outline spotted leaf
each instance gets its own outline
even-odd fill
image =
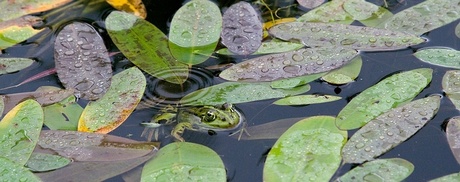
[[[343,182],[364,181],[374,180],[387,181],[402,181],[410,175],[414,170],[414,165],[408,161],[400,158],[392,158],[388,159],[378,159],[373,161],[367,162],[362,165],[357,166],[336,180],[336,182]]]
[[[451,68],[455,68],[459,69],[460,67],[459,58],[460,60],[460,51],[454,50],[456,49],[446,48],[425,48],[427,49],[422,49],[417,51],[414,55],[416,57],[422,61],[425,62],[439,66],[447,67]]]

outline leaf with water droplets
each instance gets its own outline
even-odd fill
[[[75,89],[75,95],[84,99],[91,100],[97,100],[105,93],[110,85],[110,80],[112,76],[112,65],[102,38],[94,28],[87,23],[75,22],[67,25],[58,33],[54,45],[55,52],[54,55],[56,67],[56,71],[60,81],[65,87]]]
[[[158,143],[152,142],[140,142],[125,138],[112,135],[103,134],[72,131],[44,130],[40,133],[40,138],[37,144],[36,152],[58,154],[61,156],[69,158],[75,161],[111,161],[132,159],[144,156],[149,153],[158,146]]]
[[[93,101],[88,104],[83,111],[79,120],[78,131],[90,132],[107,133],[113,130],[123,123],[136,107],[140,101],[146,88],[146,79],[143,73],[136,67],[132,67],[121,72],[113,76],[111,85],[105,95],[96,101]]]
[[[368,88],[352,99],[340,112],[337,117],[336,124],[341,129],[347,130],[359,128],[381,114],[401,104],[411,100],[431,82],[433,70],[428,68],[420,68],[395,74],[384,79],[375,85]]]
[[[448,24],[460,18],[460,0],[427,0],[414,6],[408,8],[396,14],[383,23],[378,26],[386,29],[405,32],[412,33],[416,35],[420,35],[440,27]]]
[[[278,101],[273,102],[273,104],[278,105],[305,105],[323,103],[335,101],[341,99],[341,97],[332,95],[320,95],[316,94],[314,95],[305,95],[291,96],[277,100]]]
[[[308,84],[289,89],[272,89],[269,82],[267,83],[253,83],[231,82],[225,82],[220,84],[209,87],[204,88],[191,93],[185,96],[181,99],[181,103],[185,105],[217,105],[226,103],[230,103],[234,104],[276,98],[287,97],[285,96],[295,95],[307,92],[311,88]]]
[[[263,174],[263,179],[268,182],[275,181],[329,181],[339,166],[341,161],[341,157],[340,152],[343,145],[347,139],[347,131],[340,130],[336,127],[334,122],[335,118],[330,116],[316,116],[307,118],[298,122],[289,128],[276,142],[268,154],[265,162]]]
[[[342,84],[346,84],[352,82],[357,78],[360,73],[362,65],[362,61],[361,56],[357,55],[354,59],[350,61],[350,63],[338,69],[331,71],[327,74],[323,76],[322,77],[321,79],[331,84],[338,84],[338,85]]]
[[[15,72],[30,66],[31,64],[35,62],[31,59],[23,58],[0,58],[0,75],[3,74],[5,74]]]
[[[2,171],[1,175],[0,173],[0,178],[4,181],[19,181],[36,182],[40,182],[41,180],[28,169],[23,166],[22,164],[18,164],[17,161],[11,160],[9,160],[3,157],[0,157],[0,171]]]
[[[446,131],[446,136],[451,150],[455,158],[460,165],[460,117],[458,116],[457,116],[450,119],[449,120],[447,124]]]
[[[43,124],[43,112],[41,106],[36,101],[32,100],[27,100],[20,103],[5,115],[5,117],[1,120],[0,125],[0,150],[1,156],[6,158],[20,165],[24,165],[27,161],[35,147]]]
[[[366,124],[353,135],[345,145],[342,150],[343,159],[345,163],[362,163],[366,161],[370,161],[398,145],[413,135],[419,130],[435,115],[439,108],[441,99],[441,95],[435,95],[416,100],[390,110],[382,114]]]
[[[220,73],[220,77],[227,80],[234,81],[271,81],[286,78],[290,78],[329,71],[338,68],[348,63],[351,59],[357,55],[357,51],[339,47],[320,47],[318,48],[307,48],[289,52],[266,55],[244,61],[240,63],[236,64]]]
[[[289,42],[273,41],[269,41],[271,42],[263,42],[256,52],[255,52],[250,55],[255,55],[268,54],[285,52],[297,50],[303,47],[304,47],[304,45],[299,43]],[[223,48],[215,52],[218,54],[225,55],[234,55],[234,53],[230,52],[227,48]]]
[[[440,66],[459,69],[460,67],[459,58],[460,60],[460,51],[454,50],[456,49],[446,48],[424,48],[426,49],[421,49],[414,53],[414,56],[421,60],[421,61]]]
[[[353,20],[352,16],[343,9],[343,4],[347,1],[345,0],[333,0],[335,1],[330,1],[310,11],[309,11],[297,19],[298,22],[334,22],[346,24],[349,24],[353,22]]]
[[[185,142],[174,142],[160,149],[155,158],[152,159],[145,164],[141,176],[141,181],[206,181],[223,182],[227,181],[225,166],[217,153],[211,149],[205,146],[197,144]]]
[[[169,46],[171,53],[177,60],[187,64],[198,64],[207,60],[213,53],[219,41],[222,25],[222,18],[219,7],[215,3],[208,0],[193,0],[182,6],[175,14],[171,22],[169,34]]]
[[[254,53],[258,49],[261,44],[263,31],[261,21],[257,12],[248,2],[241,1],[230,6],[224,13],[223,16],[223,22],[221,36],[221,42],[232,52],[239,55],[248,55]]]
[[[359,50],[368,51],[396,50],[423,43],[425,40],[417,36],[407,33],[368,27],[357,26],[340,24],[322,23],[296,22],[291,22],[282,24],[272,27],[269,31],[270,34],[282,40],[299,40],[305,45],[311,47],[338,46],[350,48]]]
[[[442,87],[447,96],[451,101],[453,103],[457,110],[460,110],[460,70],[448,70],[444,75],[442,81]]]
[[[296,77],[272,81],[270,86],[274,89],[288,89],[303,85],[304,85],[313,81],[316,80],[322,76],[326,74],[327,73],[316,73],[318,74],[314,74]]]
[[[47,11],[55,8],[65,4],[69,2],[71,2],[71,0],[16,0],[14,1],[0,1],[0,7],[3,7],[2,11],[0,11],[0,22],[1,22],[21,17],[21,16],[34,13]]]
[[[28,39],[33,36],[39,33],[44,29],[37,30],[33,28],[33,24],[34,25],[41,22],[42,20],[41,18],[33,16],[24,16],[18,18],[3,22],[0,22],[0,50],[10,47]],[[1,2],[5,2],[7,1],[3,1]]]
[[[31,157],[29,159],[25,165],[30,170],[36,172],[43,172],[58,169],[70,164],[71,160],[61,156],[57,155],[41,153],[32,153]]]
[[[311,9],[315,8],[319,6],[325,2],[325,0],[297,0],[297,1],[301,6],[306,8]]]
[[[145,7],[142,1],[140,0],[106,0],[106,2],[116,9],[122,11],[133,14],[140,17],[144,19],[147,17],[147,12]]]
[[[373,161],[367,162],[362,165],[357,166],[339,178],[334,181],[338,182],[342,182],[365,181],[402,181],[406,178],[412,173],[414,169],[414,165],[408,161],[400,158],[392,158],[388,159],[378,159]]]
[[[73,95],[66,98],[59,102],[43,107],[45,120],[44,123],[46,126],[52,130],[66,130],[77,131],[78,121],[82,112],[83,112],[83,108],[76,102],[76,98]]]
[[[273,20],[273,19],[263,23],[263,39],[264,39],[269,36],[268,31],[270,28],[276,25],[287,22],[292,22],[297,20],[296,18],[292,17],[288,18],[284,18],[276,19]],[[276,39],[271,39],[274,40],[276,41]],[[262,44],[263,46],[263,43]],[[259,48],[260,50],[260,47]]]
[[[379,6],[369,2],[367,2],[364,0],[346,0],[343,5],[343,9],[352,16],[354,20],[365,20],[371,17],[372,17],[373,14],[379,10]]]
[[[372,16],[368,18],[363,20],[359,20],[360,23],[367,27],[377,27],[385,21],[393,16],[393,13],[387,9],[383,7],[379,7],[379,9],[375,12],[372,15]]]
[[[188,66],[178,61],[172,56],[168,46],[168,40],[164,33],[155,26],[149,22],[127,13],[116,11],[112,11],[105,20],[108,33],[114,43],[129,60],[145,72],[153,76],[166,81],[177,84],[181,84],[188,78]]]
[[[453,173],[448,175],[447,175],[437,178],[433,179],[427,182],[453,182],[460,181],[460,173]]]

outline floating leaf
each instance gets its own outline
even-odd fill
[[[396,14],[380,25],[378,26],[386,29],[405,32],[412,33],[416,35],[420,35],[450,23],[460,18],[460,0],[427,0],[416,5],[406,9]]]
[[[402,181],[406,178],[412,173],[414,169],[414,165],[408,161],[400,158],[393,158],[389,159],[379,159],[365,163],[362,165],[356,167],[339,178],[335,181],[345,182],[362,181]]]
[[[334,101],[339,100],[342,98],[338,96],[328,95],[320,95],[316,94],[314,95],[305,95],[291,96],[277,100],[272,104],[279,105],[306,105],[313,104],[330,102]]]
[[[439,66],[447,67],[452,68],[460,68],[460,62],[459,64],[460,55],[460,51],[455,50],[450,48],[428,48],[426,49],[422,49],[417,51],[414,55],[416,57],[422,61],[425,62]]]
[[[446,133],[449,145],[452,152],[458,163],[460,164],[460,117],[458,116],[451,118],[448,123],[446,129]]]
[[[83,112],[83,108],[76,102],[76,98],[72,95],[57,103],[43,107],[44,113],[44,119],[45,117],[44,124],[52,130],[66,130],[77,131],[78,121],[82,112]]]
[[[42,21],[42,19],[38,17],[32,16],[24,16],[19,18],[0,23],[0,50],[10,47],[16,44],[26,40],[42,31],[44,29],[37,30],[33,28],[33,25],[37,24]],[[1,1],[0,3],[6,2],[8,1]],[[6,7],[4,6],[0,6],[1,7]]]
[[[354,20],[364,20],[369,18],[372,17],[373,14],[379,10],[379,6],[376,5],[372,3],[367,2],[364,0],[346,0],[343,5],[343,9],[352,16]]]
[[[213,53],[219,41],[222,25],[222,18],[219,7],[214,3],[208,0],[193,0],[182,6],[175,14],[171,22],[169,37],[169,46],[171,53],[177,60],[187,64],[198,64],[207,60]]]
[[[425,40],[417,36],[407,33],[368,27],[338,24],[322,23],[294,22],[281,24],[273,27],[269,30],[270,34],[282,40],[299,40],[305,45],[311,47],[322,46],[320,47],[329,46],[339,46],[366,51],[371,51],[394,50],[401,49],[424,42]]]
[[[57,155],[48,154],[40,153],[32,153],[31,157],[30,157],[25,166],[31,170],[32,171],[37,172],[41,172],[53,170],[64,167],[64,166],[68,165],[71,161],[71,160],[61,156]]]
[[[290,89],[273,89],[270,87],[270,83],[251,83],[229,82],[225,82],[220,84],[198,90],[187,95],[182,98],[181,101],[184,105],[217,105],[227,103],[231,103],[235,104],[268,99],[286,97],[286,96],[295,95],[307,92],[311,88],[308,84],[297,87]]]
[[[458,38],[460,38],[460,23],[456,25],[458,26],[455,27],[455,33]]]
[[[362,65],[362,61],[361,56],[357,55],[354,59],[350,61],[350,63],[338,69],[330,71],[328,74],[324,75],[321,79],[331,84],[344,84],[352,82],[357,78],[360,73]]]
[[[261,45],[263,32],[262,25],[257,12],[248,2],[241,1],[230,6],[224,13],[223,16],[223,22],[221,36],[221,42],[232,52],[239,55],[248,55],[254,53],[259,47]]]
[[[246,127],[245,130],[251,135],[232,135],[232,137],[243,140],[250,140],[271,139],[277,139],[290,127],[297,122],[305,118],[303,117],[299,118],[291,118],[281,119],[259,125],[251,126]]]
[[[0,90],[4,90],[21,86],[22,85],[38,79],[42,78],[46,76],[51,75],[56,73],[56,70],[53,66],[53,68],[46,70],[36,74],[36,75],[30,77],[23,81],[18,84],[2,88]]]
[[[218,154],[211,149],[205,146],[197,144],[185,142],[174,142],[162,148],[158,152],[155,158],[152,159],[145,164],[142,172],[141,181],[203,181],[226,182],[226,171],[223,163]]]
[[[460,181],[460,173],[454,173],[452,174],[451,174],[444,176],[434,179],[433,179],[428,182],[449,182]]]
[[[326,73],[316,73],[318,74],[314,74],[296,77],[272,81],[270,86],[274,89],[288,89],[303,85],[304,85],[318,79]]]
[[[21,164],[17,163],[17,161],[13,160],[9,160],[3,157],[0,157],[0,171],[2,171],[1,177],[2,181],[22,181],[33,182],[37,182],[41,181],[38,177],[34,175],[31,171],[26,168]]]
[[[237,64],[223,71],[219,76],[224,79],[232,81],[271,81],[279,79],[296,77],[306,75],[330,71],[330,70],[335,69],[344,65],[357,55],[357,51],[338,47],[322,47],[318,48],[312,48],[300,49],[295,51],[283,53],[273,54],[263,56],[247,60]]]
[[[451,71],[447,71],[443,77],[442,82],[442,87],[447,96],[452,102],[458,111],[459,109],[460,111],[460,85],[457,83],[460,83],[460,70],[449,70]]]
[[[377,27],[385,21],[393,16],[393,13],[387,9],[383,7],[379,7],[378,11],[374,12],[371,17],[368,18],[364,20],[360,20],[358,21],[367,27]]]
[[[78,126],[78,131],[90,132],[107,133],[113,130],[123,123],[136,107],[142,97],[146,87],[146,79],[143,73],[136,67],[132,67],[121,72],[113,76],[111,85],[108,91],[99,100],[91,102],[86,106],[81,115]]]
[[[319,6],[325,2],[325,0],[297,0],[297,1],[301,6],[306,8],[311,9],[315,8]]]
[[[367,123],[379,115],[395,107],[412,99],[431,82],[432,76],[432,69],[426,68],[420,68],[396,74],[386,78],[375,85],[368,88],[352,99],[340,112],[337,117],[336,124],[341,129],[347,130],[359,128]]]
[[[0,75],[3,74],[5,74],[15,72],[30,66],[34,62],[32,59],[22,58],[0,58]]]
[[[111,161],[132,159],[144,156],[152,151],[159,144],[151,142],[140,142],[129,139],[116,136],[95,133],[91,133],[72,131],[43,130],[40,135],[40,139],[37,146],[36,151],[43,153],[56,153],[64,157],[70,158],[75,161]]]
[[[436,113],[439,108],[441,96],[437,95],[433,95],[425,98],[416,100],[390,110],[382,114],[368,123],[356,132],[345,145],[342,150],[343,159],[345,163],[361,163],[372,160],[403,142],[413,135],[427,123]]]
[[[181,84],[188,78],[188,66],[174,59],[168,48],[168,39],[159,29],[152,24],[131,14],[116,11],[112,11],[106,19],[106,27],[109,34],[114,43],[129,60],[141,69],[151,75],[175,84]]]
[[[347,139],[347,131],[340,130],[336,127],[334,122],[335,118],[328,116],[315,116],[299,121],[287,130],[276,142],[268,154],[265,164],[263,174],[263,180],[267,182],[276,181],[328,181],[333,175],[339,166],[341,161],[341,157],[340,152],[343,145]]]
[[[27,100],[22,102],[15,107],[9,112],[5,116],[0,123],[0,138],[2,139],[0,142],[0,152],[1,156],[6,158],[14,162],[19,165],[24,165],[27,161],[35,147],[43,124],[43,112],[41,106],[36,101],[32,100]]]
[[[12,1],[0,1],[0,7],[4,7],[0,13],[0,22],[18,18],[24,15],[50,10],[65,4],[69,2],[71,2],[71,0],[16,0]]]
[[[145,7],[142,1],[140,0],[106,0],[107,3],[118,10],[133,14],[140,17],[144,19],[147,17],[147,12]]]
[[[285,52],[297,50],[303,47],[304,47],[304,45],[299,43],[289,42],[271,41],[269,42],[262,42],[261,46],[259,47],[257,51],[251,54],[252,55],[268,54]],[[233,55],[233,53],[229,51],[228,50],[227,48],[223,48],[215,52],[218,54],[225,55]]]
[[[310,11],[309,11],[297,19],[298,22],[334,22],[346,24],[349,24],[353,22],[353,19],[351,15],[346,12],[343,8],[343,4],[347,1],[345,0],[334,0],[326,3]]]

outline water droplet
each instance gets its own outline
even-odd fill
[[[192,33],[189,31],[184,31],[183,33],[182,31],[181,37],[184,38],[188,39],[192,37]]]
[[[359,143],[355,145],[355,148],[359,149],[364,147],[366,145],[363,143]]]
[[[249,38],[245,36],[242,36],[238,35],[234,37],[233,38],[232,42],[236,44],[242,44],[246,42],[249,42]]]
[[[302,56],[298,54],[294,54],[292,57],[293,60],[298,62],[303,60],[304,59],[303,56]]]
[[[324,64],[324,62],[320,60],[315,62],[317,63],[315,64],[322,65]]]
[[[295,74],[297,73],[301,70],[301,66],[297,65],[289,65],[284,67],[283,66],[283,70],[286,72]]]
[[[372,43],[374,43],[378,40],[375,38],[369,38],[369,42]]]
[[[70,37],[68,38],[67,39],[68,42],[72,42],[74,39]]]
[[[69,51],[65,51],[64,54],[68,56],[73,55],[75,52],[71,50],[67,50]]]
[[[344,39],[339,43],[342,45],[351,45],[355,43],[356,42],[358,41],[354,39]]]

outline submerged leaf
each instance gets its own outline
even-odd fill
[[[76,131],[78,126],[78,121],[82,112],[83,112],[83,108],[76,102],[76,99],[73,95],[68,97],[57,103],[43,107],[45,120],[44,123],[46,126],[52,130],[67,130]]]
[[[37,172],[41,172],[53,170],[64,167],[64,166],[68,165],[71,161],[71,160],[61,156],[57,155],[48,154],[42,153],[32,153],[31,157],[30,157],[25,166],[31,170],[32,171]]]
[[[425,48],[427,49],[422,49],[417,51],[414,55],[416,57],[422,61],[425,62],[439,66],[447,67],[451,68],[455,68],[459,69],[460,67],[459,58],[460,60],[460,51],[454,50],[456,49],[446,48]]]
[[[0,58],[0,75],[3,74],[5,74],[15,72],[25,68],[28,67],[34,63],[34,60],[25,58]]]
[[[428,68],[420,68],[396,74],[386,78],[375,85],[368,88],[352,99],[340,112],[337,117],[336,124],[341,129],[348,130],[358,128],[364,125],[382,113],[387,111],[395,107],[412,99],[431,82],[433,70]]]
[[[218,6],[214,3],[208,0],[193,0],[182,6],[175,14],[171,22],[169,34],[169,46],[171,53],[177,60],[187,64],[198,64],[207,60],[213,53],[219,41],[222,25],[222,17]]]
[[[412,173],[414,169],[414,165],[408,161],[400,158],[393,158],[389,159],[379,159],[365,163],[361,165],[354,168],[336,180],[336,182],[343,182],[364,181],[402,181],[406,178]]]
[[[330,102],[335,101],[340,99],[342,98],[338,96],[328,95],[319,95],[315,94],[317,95],[304,95],[292,96],[280,99],[274,102],[273,104],[278,105],[306,105],[313,104]]]
[[[366,51],[371,51],[394,50],[401,49],[424,42],[425,40],[412,34],[387,30],[368,27],[338,24],[322,23],[294,22],[281,24],[273,27],[269,30],[270,34],[282,40],[299,40],[305,45],[310,47],[339,46]]]
[[[113,76],[111,85],[108,91],[99,100],[88,103],[88,104],[83,111],[79,120],[78,131],[90,132],[107,133],[113,130],[123,123],[136,107],[140,101],[146,88],[146,79],[143,73],[136,67],[132,67],[121,72]]]
[[[224,79],[232,81],[271,81],[286,78],[291,78],[306,75],[330,71],[346,64],[354,57],[358,54],[356,50],[337,47],[322,47],[318,48],[312,48],[300,49],[296,51],[266,55],[241,62],[223,71],[219,76]]]
[[[275,181],[328,181],[333,175],[339,166],[341,161],[341,157],[340,152],[343,145],[347,139],[347,131],[339,130],[334,123],[335,118],[330,116],[315,116],[299,121],[287,130],[276,142],[268,154],[265,162],[263,174],[263,179],[268,182]]]
[[[362,163],[366,161],[370,161],[398,145],[413,135],[419,130],[435,115],[439,108],[441,99],[441,96],[437,95],[433,95],[425,98],[416,100],[388,111],[379,116],[365,125],[354,134],[345,145],[342,150],[343,159],[345,163]]]
[[[157,153],[156,157],[146,163],[142,171],[141,182],[152,181],[202,181],[225,182],[226,181],[226,171],[223,163],[218,154],[211,149],[205,146],[197,144],[185,142],[174,142],[162,148]]]
[[[324,75],[321,79],[331,84],[344,84],[352,82],[357,78],[360,73],[362,65],[362,61],[361,56],[357,55],[354,59],[350,61],[350,63],[338,69],[330,71],[328,74]]]
[[[133,63],[148,74],[175,84],[181,84],[188,78],[188,66],[174,59],[168,48],[168,40],[164,33],[152,24],[131,14],[116,11],[112,11],[106,19],[106,26],[109,34],[114,43],[127,58]]]
[[[54,45],[55,53],[54,55],[56,67],[56,71],[60,81],[65,87],[75,89],[75,95],[84,99],[91,100],[97,100],[105,93],[110,85],[110,80],[112,76],[112,66],[103,39],[93,27],[86,23],[74,22],[67,25],[58,33]]]
[[[42,19],[38,17],[32,16],[25,16],[14,19],[4,22],[0,22],[0,50],[10,47],[16,44],[26,40],[42,31],[43,29],[37,30],[33,28],[33,24],[34,25],[42,21]],[[1,1],[0,3],[3,2],[7,2],[5,1]]]
[[[118,10],[123,11],[129,13],[131,13],[144,19],[147,17],[147,12],[145,7],[142,1],[140,0],[106,0],[107,3]]]
[[[460,111],[460,85],[457,83],[460,83],[460,70],[448,70],[443,77],[442,82],[442,87],[447,96],[452,102],[458,111],[459,109]]]
[[[26,168],[21,164],[17,163],[17,161],[13,160],[9,160],[3,157],[0,157],[0,171],[2,171],[1,177],[3,182],[4,181],[22,181],[33,182],[37,182],[41,181],[38,177],[34,175],[31,171]]]
[[[451,118],[448,123],[446,129],[446,133],[449,145],[452,152],[455,158],[460,165],[460,117],[458,116]]]
[[[221,42],[232,52],[239,55],[248,55],[254,53],[258,49],[261,44],[263,31],[261,22],[258,14],[254,8],[248,2],[241,1],[230,6],[224,13],[223,16],[223,23],[221,35]]]
[[[290,127],[297,122],[305,118],[303,117],[299,118],[291,118],[281,119],[274,121],[273,121],[259,125],[251,126],[246,127],[245,130],[251,135],[232,135],[232,137],[243,140],[251,140],[272,139],[277,139]]]
[[[0,1],[0,7],[3,7],[1,12],[0,10],[0,22],[18,18],[24,15],[50,10],[65,4],[72,1],[70,0],[15,0],[13,1]]]
[[[269,41],[271,42],[263,42],[256,52],[255,52],[250,55],[256,55],[265,54],[278,53],[292,51],[297,50],[303,47],[304,47],[304,45],[299,43],[289,42],[273,41]],[[218,54],[225,55],[233,55],[232,51],[231,53],[227,48],[223,48],[215,52]]]
[[[353,22],[353,20],[352,16],[343,9],[343,4],[347,1],[345,0],[334,0],[326,3],[310,11],[309,11],[297,19],[298,22],[334,22],[346,24],[349,24]]]

